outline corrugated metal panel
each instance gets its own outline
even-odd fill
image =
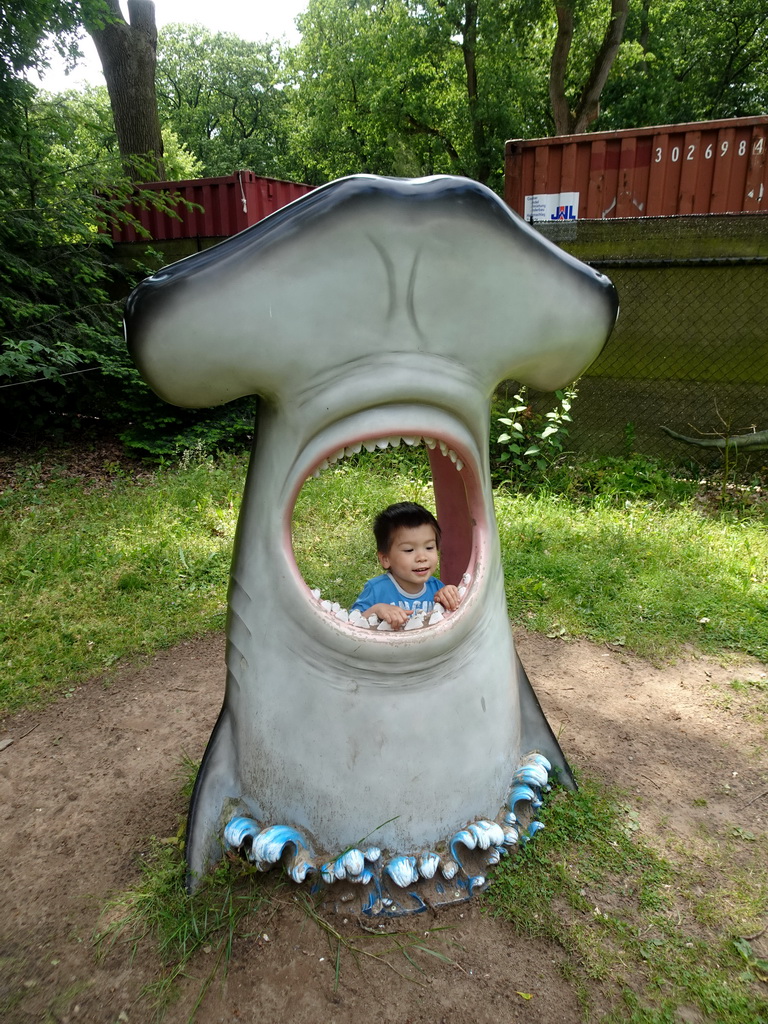
[[[754,212],[768,212],[768,116],[763,116],[530,140],[513,140],[506,144],[505,199],[515,211],[531,220],[566,220]]]
[[[178,196],[194,206],[188,207],[181,205],[177,207],[178,218],[152,209],[143,209],[132,203],[128,209],[155,241],[190,238],[230,237],[312,190],[313,186],[258,176],[249,171],[241,171],[229,176],[181,181],[147,183],[142,188]],[[112,239],[117,242],[145,241],[132,226],[112,227]]]

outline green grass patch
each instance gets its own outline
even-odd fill
[[[691,502],[674,507],[651,501],[634,501],[623,507],[597,500],[586,506],[559,494],[516,494],[500,490],[495,499],[501,540],[510,617],[534,630],[555,635],[587,637],[595,641],[622,644],[642,655],[656,659],[677,655],[684,644],[712,655],[734,650],[768,659],[768,532],[760,518],[737,520],[730,515],[706,516]]]
[[[137,885],[112,897],[104,907],[93,941],[98,958],[156,956],[158,961],[155,978],[143,991],[158,1023],[169,1008],[187,989],[187,1023],[194,1024],[206,993],[214,981],[225,978],[236,944],[251,939],[269,941],[266,932],[276,915],[299,911],[327,942],[329,964],[334,965],[329,987],[335,992],[351,963],[361,970],[367,961],[384,965],[402,980],[425,987],[430,968],[436,962],[453,966],[451,929],[433,924],[426,930],[385,932],[363,925],[342,931],[338,919],[331,920],[319,909],[325,894],[311,895],[308,886],[297,887],[276,869],[264,876],[248,863],[229,856],[206,876],[192,895],[186,892],[182,820],[176,835],[162,840],[150,838],[148,851],[139,859],[140,877]],[[178,770],[182,795],[189,796],[200,765],[185,757]]]
[[[205,878],[193,896],[187,894],[184,884],[186,866],[181,851],[181,840],[178,836],[164,841],[152,840],[149,854],[141,861],[142,879],[136,888],[117,896],[107,904],[102,916],[103,923],[94,940],[98,954],[103,957],[115,950],[132,958],[149,947],[157,953],[160,963],[156,980],[144,991],[160,1019],[171,1002],[177,998],[181,979],[194,978],[197,990],[189,1020],[193,1019],[211,983],[227,969],[236,935],[242,935],[244,921],[270,905],[274,895],[274,883],[267,889],[261,887],[255,871],[244,866],[235,872],[226,861]],[[199,970],[201,952],[205,954],[203,970]]]
[[[246,461],[232,458],[188,464],[135,482],[122,475],[110,482],[84,486],[81,480],[63,476],[36,484],[34,475],[0,494],[3,528],[0,540],[0,665],[0,709],[14,710],[74,686],[79,680],[103,672],[126,654],[151,653],[186,637],[224,626],[227,579]]]
[[[187,637],[223,627],[233,541],[246,470],[246,456],[214,459],[202,456],[133,479],[124,473],[89,483],[58,470],[42,475],[41,463],[22,464],[0,497],[0,711],[12,711],[69,691],[82,680],[104,674],[122,657],[153,652]],[[580,469],[584,489],[574,493],[541,489],[525,495],[501,489],[495,495],[510,615],[519,625],[553,635],[581,637],[617,644],[654,659],[677,655],[683,645],[716,655],[731,651],[768,658],[768,532],[760,512],[704,511],[685,487],[656,470],[602,464]],[[346,607],[353,601],[366,579],[380,571],[370,528],[375,513],[392,501],[414,500],[434,508],[426,451],[403,447],[393,452],[362,454],[307,482],[298,497],[293,524],[295,556],[307,583]],[[639,497],[626,489],[639,473],[643,489],[658,497]]]
[[[668,862],[641,840],[633,812],[616,797],[587,779],[577,794],[556,791],[539,814],[546,829],[497,870],[493,885],[483,899],[488,911],[512,922],[519,933],[558,943],[567,955],[564,971],[580,995],[586,1021],[598,1019],[607,1024],[678,1024],[680,1007],[696,1007],[704,1019],[724,1024],[751,1024],[763,1018],[767,1002],[759,987],[763,965],[745,939],[734,936],[721,916],[717,922],[721,930],[704,934],[696,925],[695,916],[678,885],[685,872]],[[598,983],[602,1000],[613,1004],[613,1010],[596,1018],[592,1000]]]

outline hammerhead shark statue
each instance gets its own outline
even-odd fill
[[[186,850],[190,888],[229,850],[265,869],[280,861],[293,879],[330,886],[357,885],[365,913],[403,913],[462,898],[486,884],[486,868],[541,826],[522,814],[537,807],[553,773],[572,787],[573,777],[515,653],[507,612],[488,461],[490,397],[500,381],[509,378],[547,392],[573,381],[599,354],[617,317],[618,303],[611,281],[540,237],[484,185],[450,175],[409,180],[359,175],[322,186],[241,233],[157,273],[140,284],[127,301],[127,343],[143,377],[162,398],[181,407],[208,407],[251,394],[260,395],[257,429],[238,527],[229,591],[226,694],[191,797]],[[437,515],[443,530],[440,579],[462,587],[460,608],[419,629],[387,631],[356,620],[308,589],[294,560],[290,533],[294,504],[305,479],[354,452],[401,443],[428,446]]]

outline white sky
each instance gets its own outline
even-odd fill
[[[259,41],[284,37],[291,43],[299,39],[294,23],[295,16],[306,9],[308,0],[155,0],[156,20],[159,28],[170,23],[201,24],[213,31],[231,32],[247,40]],[[51,62],[51,68],[41,81],[42,87],[53,92],[74,88],[86,82],[96,85],[104,82],[99,60],[90,38],[86,35],[80,44],[86,59],[67,77],[64,73],[63,64],[54,53]],[[121,2],[122,15],[127,19],[127,3]]]

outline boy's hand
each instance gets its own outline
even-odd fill
[[[442,604],[446,610],[452,611],[457,609],[461,601],[461,597],[457,587],[453,585],[448,585],[436,592],[434,600]]]
[[[367,618],[374,614],[381,620],[386,622],[395,630],[401,629],[408,620],[412,612],[395,605],[382,603],[374,605],[365,611],[364,616]]]

